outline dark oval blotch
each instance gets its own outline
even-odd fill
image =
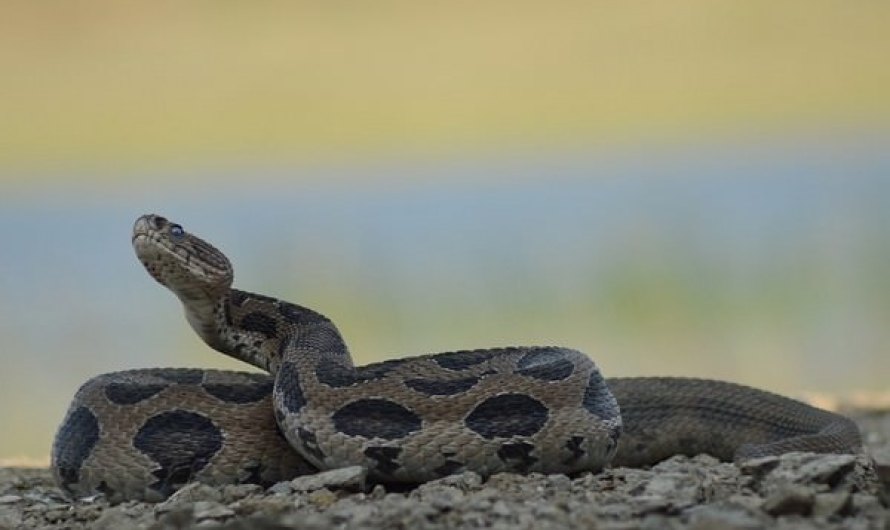
[[[225,402],[243,404],[261,401],[271,394],[273,386],[272,382],[268,377],[265,381],[256,383],[232,384],[210,383],[202,385],[205,391],[217,398]]]
[[[592,414],[603,420],[609,421],[618,418],[620,413],[617,403],[611,392],[608,388],[605,381],[597,369],[593,369],[588,379],[582,403],[584,407]]]
[[[542,429],[548,418],[548,409],[538,400],[528,395],[515,393],[499,395],[489,398],[481,403],[467,416],[465,423],[472,430],[485,438],[520,436],[531,436]]]
[[[298,371],[292,362],[283,362],[276,377],[275,390],[281,398],[283,404],[289,413],[298,413],[307,403],[307,401],[300,384]]]
[[[200,369],[152,369],[148,372],[155,376],[174,383],[185,384],[198,384],[202,382],[204,377],[204,370]]]
[[[380,379],[386,376],[393,368],[395,364],[385,363],[379,363],[357,368],[345,365],[335,359],[325,358],[318,362],[316,366],[316,376],[319,382],[332,387],[338,388],[351,386],[366,381]]]
[[[573,373],[575,367],[573,362],[566,358],[566,352],[558,348],[546,348],[544,349],[535,349],[523,355],[517,362],[517,372],[524,376],[547,381],[554,381],[566,379]]]
[[[467,351],[450,352],[438,354],[431,357],[433,361],[443,368],[454,370],[464,370],[487,361],[493,356],[495,352],[491,350],[465,350]]]
[[[139,430],[133,440],[133,446],[148,456],[160,466],[151,473],[159,480],[150,486],[163,496],[167,496],[180,486],[192,480],[193,476],[206,467],[212,457],[222,448],[223,435],[219,428],[208,418],[195,412],[180,410],[174,410],[160,413],[148,419]]]
[[[453,395],[468,391],[472,388],[479,382],[479,378],[475,377],[453,380],[447,380],[425,379],[421,378],[404,380],[405,385],[414,390],[430,396],[445,395]]]
[[[127,381],[129,382],[110,382],[105,386],[104,391],[106,398],[113,403],[121,405],[130,405],[138,403],[157,394],[169,386],[165,384],[135,383]]]
[[[276,320],[264,313],[258,311],[249,313],[242,318],[239,325],[245,330],[259,333],[268,338],[276,338],[278,333],[278,328]]]
[[[335,412],[332,416],[335,428],[344,434],[369,438],[381,438],[389,440],[402,438],[421,429],[422,423],[420,416],[401,405],[389,400],[377,398],[356,400],[344,406]]]
[[[81,406],[69,412],[60,428],[53,443],[53,465],[61,481],[63,488],[80,481],[80,469],[98,441],[100,432],[99,423],[95,415],[86,406]]]

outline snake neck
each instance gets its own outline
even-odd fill
[[[336,327],[328,318],[313,310],[274,298],[235,289],[231,289],[218,299],[184,302],[187,320],[198,335],[211,347],[220,352],[269,372],[275,375],[285,357],[299,355],[303,361],[320,359],[324,357],[334,359],[340,364],[351,367],[351,361],[345,343]]]

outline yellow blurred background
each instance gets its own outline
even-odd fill
[[[240,367],[203,346],[187,327],[174,297],[148,279],[127,244],[132,220],[148,210],[167,215],[221,247],[235,263],[239,286],[314,307],[338,323],[359,363],[440,350],[513,344],[554,343],[585,349],[610,375],[667,374],[726,378],[792,394],[825,393],[844,397],[887,391],[890,251],[890,5],[882,2],[529,2],[381,2],[5,3],[0,21],[0,332],[5,367],[0,374],[0,424],[12,427],[0,441],[0,461],[45,461],[55,428],[80,381],[103,371],[159,365]]]

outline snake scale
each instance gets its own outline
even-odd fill
[[[265,370],[268,374],[183,368],[152,368],[99,375],[86,382],[77,392],[53,442],[51,468],[60,487],[75,498],[103,492],[112,502],[130,499],[160,501],[188,482],[269,484],[319,470],[356,465],[364,466],[371,481],[387,483],[419,483],[470,469],[485,477],[498,472],[572,473],[601,470],[605,466],[644,466],[677,454],[708,453],[726,461],[793,451],[856,452],[862,447],[858,427],[848,418],[775,394],[727,382],[669,377],[604,379],[590,358],[576,350],[554,347],[523,347],[462,351],[412,357],[355,367],[336,325],[318,312],[280,300],[231,288],[234,272],[223,252],[159,215],[144,215],[136,221],[131,239],[138,257],[150,275],[178,296],[192,329],[212,348]]]

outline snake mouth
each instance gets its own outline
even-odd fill
[[[164,243],[163,239],[160,234],[147,230],[134,231],[131,238],[131,242],[139,260],[148,267],[148,262],[162,259],[163,253],[172,251]]]

